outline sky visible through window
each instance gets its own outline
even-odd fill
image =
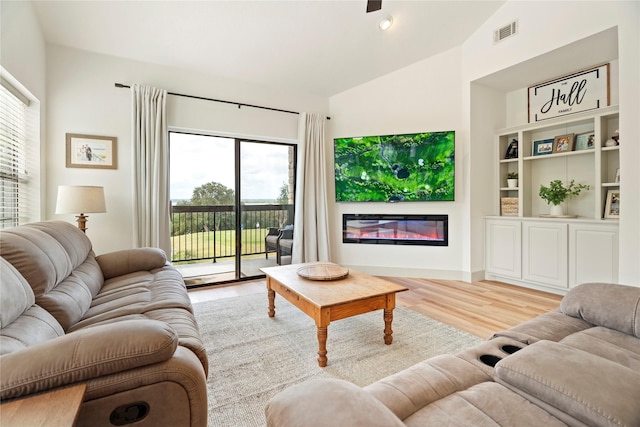
[[[191,199],[194,188],[210,182],[217,182],[235,191],[234,149],[234,139],[170,132],[170,197],[173,202]],[[241,146],[241,160],[242,170],[241,183],[242,187],[241,196],[243,201],[275,201],[279,196],[282,185],[288,181],[288,172],[289,162],[288,158],[289,146],[285,145],[243,142]]]

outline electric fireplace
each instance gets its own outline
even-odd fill
[[[403,215],[381,214],[343,214],[343,243],[372,244],[407,245],[448,246],[448,215]]]

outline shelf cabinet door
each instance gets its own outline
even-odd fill
[[[569,286],[573,287],[582,283],[595,282],[618,283],[618,224],[608,225],[569,224]]]
[[[497,275],[516,278],[521,278],[521,221],[486,220],[486,271]]]
[[[543,285],[566,289],[568,286],[567,267],[568,257],[567,223],[543,222],[524,222],[522,231],[523,235],[522,260],[523,279]]]

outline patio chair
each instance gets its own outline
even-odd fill
[[[265,237],[265,257],[268,259],[269,252],[276,252],[276,261],[278,265],[282,263],[281,255],[290,256],[291,253],[293,238],[293,225],[287,225],[283,228],[270,227],[268,233]]]
[[[278,265],[286,264],[290,264],[291,260],[293,240],[293,228],[286,228],[281,230],[280,236],[277,242],[276,261]]]
[[[280,229],[275,227],[270,227],[268,233],[265,237],[265,256],[267,260],[269,252],[276,252],[278,247],[277,243],[280,233]]]

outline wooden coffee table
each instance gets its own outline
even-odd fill
[[[35,427],[39,426],[56,427],[67,427],[74,426],[81,406],[86,388],[86,383],[57,389],[2,403],[0,410],[2,414],[0,424],[4,427],[22,427],[26,426]]]
[[[330,322],[373,311],[382,309],[384,322],[384,342],[388,345],[392,343],[392,330],[393,310],[395,306],[395,293],[408,290],[407,288],[382,279],[351,270],[345,278],[334,280],[310,280],[302,277],[297,274],[298,269],[314,265],[332,263],[306,263],[260,268],[266,275],[266,284],[268,293],[269,309],[269,317],[275,317],[275,294],[277,293],[313,319],[317,325],[318,353],[318,365],[324,368],[327,364],[327,353],[326,344]]]

